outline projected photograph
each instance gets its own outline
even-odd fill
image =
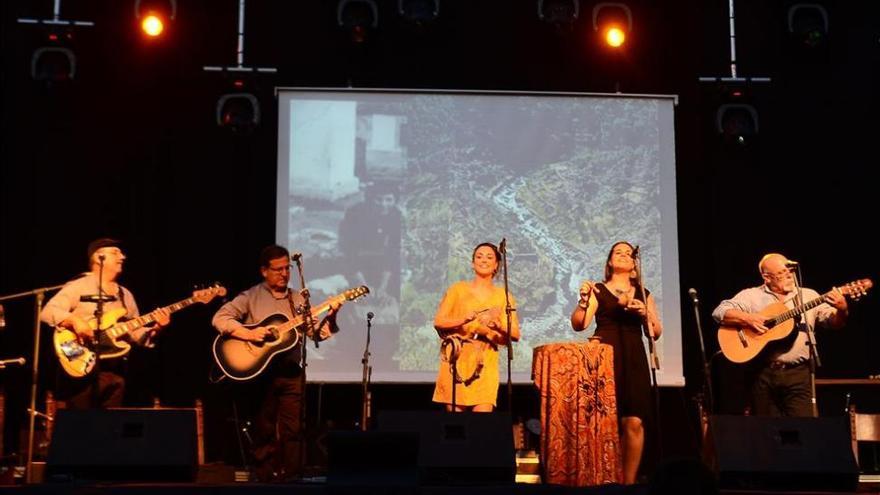
[[[278,219],[278,242],[303,253],[313,299],[327,297],[364,284],[371,294],[345,307],[338,318],[343,332],[310,353],[310,379],[318,381],[359,381],[367,317],[371,313],[373,381],[433,381],[439,364],[439,338],[433,326],[434,313],[447,286],[471,278],[470,255],[476,244],[507,239],[509,286],[517,301],[523,339],[514,345],[513,371],[516,382],[529,382],[533,348],[546,343],[586,340],[590,332],[573,333],[569,321],[582,280],[601,281],[607,252],[617,239],[640,245],[645,283],[657,300],[666,331],[658,344],[661,356],[660,384],[681,384],[674,174],[672,99],[557,95],[283,91],[280,96]],[[500,272],[495,284],[504,284]]]

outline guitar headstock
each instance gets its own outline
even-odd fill
[[[192,297],[195,301],[206,304],[213,300],[216,297],[224,297],[227,293],[226,288],[219,284],[215,284],[207,289],[194,290]]]
[[[867,294],[867,292],[873,285],[872,281],[868,278],[850,282],[838,288],[846,296],[856,301]]]
[[[365,286],[354,287],[343,292],[342,296],[348,301],[352,301],[359,298],[364,296],[370,292],[369,287]]]

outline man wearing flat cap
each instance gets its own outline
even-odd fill
[[[94,338],[94,329],[87,323],[95,317],[100,278],[100,293],[107,296],[102,308],[104,313],[120,308],[125,310],[124,320],[139,317],[138,307],[131,292],[117,282],[126,257],[122,250],[120,241],[109,238],[101,238],[90,242],[87,251],[89,271],[69,282],[53,297],[49,300],[40,315],[41,320],[48,325],[72,330],[82,341],[89,341]],[[123,359],[101,359],[97,372],[81,378],[72,378],[63,373],[59,373],[59,381],[56,392],[57,398],[66,402],[68,408],[75,409],[118,407],[122,405],[124,393]],[[155,332],[169,323],[171,314],[165,309],[157,314],[155,325],[141,327],[129,333],[125,338],[137,345],[152,346],[151,339]]]

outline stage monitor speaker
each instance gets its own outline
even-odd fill
[[[417,462],[418,457],[419,439],[417,433],[401,432],[365,431],[330,431],[327,436],[328,458],[328,476],[327,480],[329,485],[382,486],[415,486],[420,481]]]
[[[858,484],[858,469],[853,455],[848,418],[784,418],[753,416],[712,416],[710,424],[710,460],[718,474],[721,488],[744,489],[821,490],[846,491],[855,490]]]
[[[197,471],[197,438],[195,410],[132,409],[128,410],[59,410],[55,418],[55,427],[47,461],[47,481],[89,480],[142,481],[164,480],[169,481],[192,481]]]
[[[513,484],[515,480],[516,469],[512,422],[509,413],[451,413],[432,411],[381,411],[377,418],[379,431],[416,432],[419,438],[418,464],[421,484],[437,485]]]

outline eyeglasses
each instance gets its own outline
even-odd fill
[[[766,275],[772,278],[777,280],[786,278],[792,275],[792,273],[789,269],[786,269],[773,273],[764,272],[764,275]]]
[[[278,267],[269,267],[268,270],[269,271],[273,273],[277,273],[288,272],[291,270],[291,265],[284,265],[286,266]]]

